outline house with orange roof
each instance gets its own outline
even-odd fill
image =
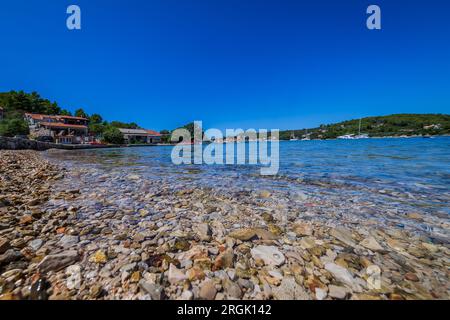
[[[162,136],[163,135],[158,132],[151,130],[146,130],[146,131],[148,134],[148,143],[152,143],[150,144],[157,143],[161,143]]]
[[[78,144],[86,142],[89,140],[88,129],[89,120],[87,118],[59,115],[49,115],[39,114],[25,113],[24,117],[28,124],[30,129],[30,135],[39,136],[51,136],[56,143],[69,144]]]

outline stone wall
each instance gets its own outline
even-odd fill
[[[13,150],[21,150],[28,149],[42,151],[50,149],[62,149],[67,150],[84,149],[103,148],[107,148],[116,147],[118,146],[107,145],[109,146],[93,145],[65,145],[52,143],[42,142],[27,139],[15,138],[6,137],[0,136],[0,149]]]

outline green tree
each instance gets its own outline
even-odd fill
[[[0,136],[5,136],[12,137],[16,135],[28,135],[29,133],[29,128],[26,122],[22,119],[19,119],[15,118],[13,119],[5,120],[1,122],[0,123]]]
[[[37,92],[33,92],[29,94],[22,91],[17,92],[15,91],[10,91],[3,100],[5,102],[7,111],[14,111],[36,113],[41,113],[53,115],[61,113],[61,109],[56,102],[51,102],[47,99],[43,99]]]
[[[77,109],[75,112],[75,115],[76,117],[89,118],[87,114],[84,110],[80,108],[81,109]]]
[[[124,142],[124,137],[123,135],[118,128],[111,126],[110,126],[104,130],[103,135],[103,141],[107,143],[116,144],[123,144]]]
[[[164,130],[166,129],[160,131],[161,136],[162,134],[161,141],[161,142],[165,143],[169,143],[171,142],[170,139],[171,134],[169,130]]]
[[[59,114],[61,115],[68,116],[72,116],[72,113],[69,111],[65,109],[64,110],[63,108]]]
[[[47,100],[42,100],[41,104],[42,103],[43,103],[45,107],[45,114],[57,115],[61,114],[62,110],[61,109],[56,102],[51,103]]]
[[[103,134],[105,130],[106,126],[104,124],[100,123],[92,123],[90,124],[89,125],[89,132],[95,134],[93,135],[99,136]]]
[[[140,128],[139,125],[133,122],[129,123],[126,123],[118,121],[113,121],[109,124],[112,126],[117,128],[126,129],[136,129]]]
[[[190,122],[192,123],[186,124],[186,125],[181,128],[183,128],[187,129],[191,134],[191,139],[194,139],[194,132],[195,128],[200,129],[199,126],[198,128],[194,122]],[[203,129],[202,131],[202,135],[201,136],[203,140],[204,133]]]
[[[103,119],[101,115],[97,114],[92,114],[89,119],[90,121],[90,123],[95,124],[101,124],[103,121]]]

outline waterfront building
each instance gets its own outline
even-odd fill
[[[25,113],[25,117],[30,129],[30,135],[37,137],[48,136],[53,138],[56,143],[67,144],[77,144],[89,142],[90,138],[88,132],[88,128],[89,120],[82,117],[78,117],[59,115],[50,115]]]
[[[124,137],[125,143],[132,144],[130,143],[153,144],[160,143],[162,135],[156,131],[143,129],[122,129],[121,127],[120,131],[123,135]]]

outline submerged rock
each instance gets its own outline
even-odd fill
[[[45,242],[41,239],[35,239],[28,243],[29,246],[35,251],[39,250],[42,246],[44,243]]]
[[[373,251],[382,251],[385,249],[372,237],[367,237],[369,238],[365,238],[362,242],[361,240],[360,245]]]
[[[46,279],[38,275],[37,277],[32,284],[30,290],[30,294],[29,299],[32,300],[47,300],[48,298],[47,290],[49,286],[49,284]]]
[[[302,236],[300,237],[307,236],[311,236],[313,233],[313,229],[311,225],[306,223],[305,223],[298,222],[294,224],[293,229],[294,233],[298,236]]]
[[[79,242],[79,237],[77,236],[68,235],[64,235],[59,242],[59,245],[62,247],[67,248],[71,247],[75,245]]]
[[[1,254],[5,253],[9,248],[10,250],[10,244],[8,240],[6,239],[0,238],[0,254]]]
[[[351,232],[347,229],[343,228],[334,228],[330,230],[330,235],[347,245],[352,247],[356,247],[357,246],[352,237],[352,236]]]
[[[69,251],[58,254],[48,255],[42,260],[38,266],[39,272],[45,273],[51,271],[58,271],[78,261],[79,257],[78,253],[75,251]]]
[[[95,263],[99,264],[103,264],[107,262],[108,259],[105,252],[101,250],[97,250],[90,258],[89,261]]]
[[[353,291],[357,292],[361,292],[362,290],[361,286],[359,285],[351,274],[348,270],[336,264],[332,263],[326,263],[325,265],[325,269],[332,274],[335,279],[340,282],[350,287]]]
[[[270,192],[267,190],[263,190],[259,192],[259,197],[264,198],[262,199],[266,199],[270,197],[271,196],[271,192]]]
[[[82,280],[81,271],[81,266],[79,265],[70,265],[66,270],[66,274],[68,277],[66,281],[67,288],[71,290],[74,289],[79,289],[81,285]]]

